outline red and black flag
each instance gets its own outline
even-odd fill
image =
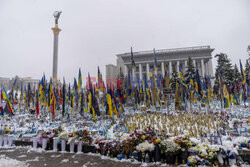
[[[39,101],[38,90],[36,90],[36,117],[38,117],[39,113]]]

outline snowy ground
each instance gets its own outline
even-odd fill
[[[149,165],[137,163],[120,161],[115,159],[111,159],[107,157],[102,156],[95,154],[87,154],[65,153],[45,152],[41,150],[37,151],[34,151],[29,148],[15,148],[11,147],[13,148],[0,148],[0,167],[45,167],[43,166],[50,167],[58,167],[56,166],[65,167],[101,167],[127,167],[150,166],[158,166],[154,164]]]

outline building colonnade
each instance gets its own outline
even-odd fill
[[[163,77],[165,73],[165,64],[170,78],[174,69],[177,73],[179,73],[179,66],[181,67],[183,74],[187,68],[187,63],[188,59],[184,59],[182,60],[174,60],[162,61],[158,60],[158,73],[161,73]],[[193,61],[193,65],[195,68],[197,67],[199,71],[199,73],[202,78],[206,76],[214,77],[212,65],[212,57],[208,58],[196,59],[191,60]],[[141,81],[145,75],[146,76],[148,81],[150,79],[149,77],[149,73],[154,67],[154,63],[152,62],[136,62],[136,65],[135,70],[132,70],[132,78],[139,78]],[[124,72],[127,77],[128,74],[128,69],[131,65],[132,64],[125,63],[124,66]]]

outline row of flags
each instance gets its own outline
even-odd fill
[[[161,106],[163,101],[170,105],[170,99],[175,99],[175,109],[179,110],[182,104],[186,104],[188,100],[193,103],[200,101],[209,107],[216,97],[214,95],[211,80],[207,75],[204,79],[201,79],[198,68],[195,71],[195,76],[191,75],[189,84],[185,82],[181,66],[179,66],[179,72],[178,77],[175,83],[175,92],[167,94],[163,91],[170,90],[174,86],[170,84],[170,79],[166,64],[164,68],[164,76],[157,74],[157,58],[155,50],[153,48],[154,67],[149,74],[150,81],[145,75],[142,80],[129,77],[133,73],[135,66],[133,51],[131,47],[131,69],[128,69],[128,73],[125,81],[117,78],[115,85],[110,83],[105,84],[102,77],[99,67],[98,68],[98,81],[93,83],[89,74],[87,79],[86,88],[83,89],[82,84],[82,74],[80,68],[78,74],[78,79],[74,78],[73,86],[68,85],[68,89],[64,78],[61,86],[54,86],[51,78],[48,82],[44,74],[39,83],[38,89],[32,88],[29,83],[27,87],[21,88],[21,92],[18,100],[18,90],[16,90],[16,94],[14,96],[14,85],[12,88],[8,96],[7,92],[3,89],[1,90],[0,109],[1,115],[7,114],[14,115],[13,105],[19,104],[19,110],[22,104],[26,110],[31,107],[35,108],[37,117],[44,114],[50,113],[53,119],[55,116],[56,110],[59,110],[61,105],[62,115],[69,117],[73,110],[76,110],[80,112],[83,117],[86,111],[87,112],[91,113],[93,120],[96,120],[96,116],[100,116],[101,110],[106,110],[106,114],[110,116],[113,119],[117,118],[124,112],[124,105],[130,100],[134,101],[135,108],[137,108],[141,105],[145,105],[149,108],[153,106]],[[226,86],[222,75],[218,73],[219,86],[218,97],[224,103],[224,107],[228,107],[232,104],[239,104],[243,99],[244,103],[246,99],[246,90],[248,89],[246,83],[246,76],[240,61],[241,73],[243,80],[241,87],[240,93],[236,94]],[[4,108],[2,103],[5,100],[6,104]],[[174,93],[174,98],[172,96]]]

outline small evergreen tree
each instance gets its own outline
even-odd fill
[[[240,73],[237,65],[235,64],[233,71],[233,76],[232,81],[234,82],[238,82],[236,83],[240,82],[241,78],[241,73]]]
[[[188,84],[190,83],[191,75],[193,80],[195,77],[195,70],[192,59],[190,58],[192,57],[189,57],[187,63],[187,70],[186,70],[184,75],[184,79],[187,85]]]
[[[232,82],[233,78],[233,68],[231,62],[231,61],[226,54],[222,53],[214,55],[216,56],[214,57],[217,58],[217,63],[215,77],[216,75],[216,78],[214,86],[214,93],[217,94],[218,92],[219,87],[218,74],[219,74],[219,72],[223,79],[223,81],[226,85],[228,88]]]
[[[240,80],[241,82],[241,75],[239,71],[238,66],[235,64],[233,71],[232,86],[231,84],[232,87],[230,89],[231,91],[237,94],[239,93],[239,85],[238,87]]]

